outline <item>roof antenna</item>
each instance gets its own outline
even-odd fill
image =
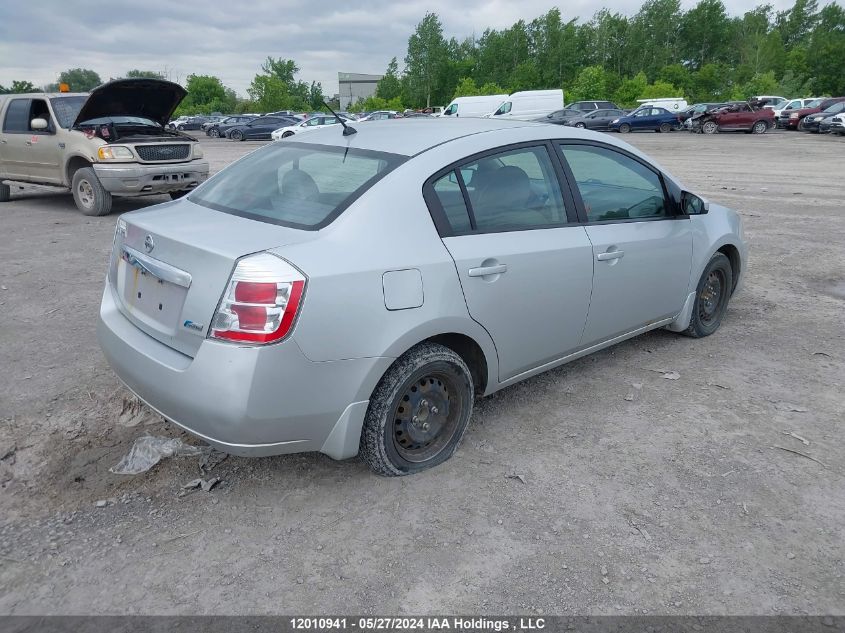
[[[343,118],[338,115],[324,100],[323,102],[324,106],[336,117],[343,127],[343,136],[349,136],[357,133],[356,129],[350,126],[347,126]]]

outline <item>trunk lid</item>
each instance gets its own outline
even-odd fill
[[[236,262],[240,257],[273,248],[316,239],[318,232],[299,230],[247,219],[215,211],[183,199],[126,214],[120,218],[109,270],[109,281],[121,312],[137,327],[160,342],[192,358],[207,335],[213,317]]]
[[[168,123],[172,114],[187,94],[186,90],[178,84],[164,80],[140,79],[122,79],[109,82],[98,87],[93,90],[79,112],[74,122],[73,127],[90,120],[102,118],[123,116],[145,118],[158,123],[163,127]]]

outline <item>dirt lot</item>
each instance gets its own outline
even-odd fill
[[[717,335],[696,341],[659,330],[526,382],[479,402],[467,437],[452,461],[423,475],[399,479],[376,478],[359,461],[336,462],[318,454],[252,459],[229,457],[211,472],[223,481],[211,492],[178,496],[181,484],[200,475],[197,458],[168,459],[146,474],[127,478],[107,472],[141,434],[184,436],[153,414],[121,412],[128,394],[109,370],[98,348],[93,330],[117,213],[162,201],[119,202],[109,218],[86,218],[76,211],[69,196],[28,187],[0,208],[0,483],[0,614],[156,613],[161,614],[328,613],[711,614],[845,614],[844,338],[845,290],[845,180],[841,179],[845,139],[794,133],[704,136],[637,134],[627,137],[701,194],[742,212],[752,257],[745,281]],[[202,140],[215,170],[260,144]],[[633,382],[644,385],[637,398],[627,401]],[[681,379],[668,381],[657,370],[676,371]]]

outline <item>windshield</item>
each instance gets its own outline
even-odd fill
[[[159,127],[159,124],[149,119],[140,117],[124,116],[116,116],[112,117],[100,117],[83,121],[79,124],[86,125],[96,125],[112,123],[119,125],[139,125]]]
[[[826,113],[833,114],[841,112],[845,107],[845,102],[839,102],[830,106],[823,111]]]
[[[309,230],[319,229],[331,222],[356,199],[385,175],[407,159],[402,155],[338,147],[285,142],[265,146],[225,169],[198,189],[189,198],[192,202],[223,212],[265,222]]]
[[[806,104],[804,107],[809,108],[813,108],[817,107],[822,103],[823,99],[816,99]]]
[[[55,97],[50,99],[53,111],[61,128],[69,129],[72,126],[82,107],[89,97],[85,96],[69,96],[67,97]]]

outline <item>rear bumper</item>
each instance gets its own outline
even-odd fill
[[[164,417],[222,451],[235,455],[259,456],[311,451],[322,452],[336,459],[343,459],[357,455],[361,429],[372,387],[394,359],[372,358],[326,362],[313,362],[307,359],[293,340],[261,348],[245,347],[209,340],[203,342],[194,358],[188,357],[157,341],[133,325],[118,309],[110,287],[107,283],[103,296],[97,330],[98,339],[106,359],[123,383],[142,400]]]
[[[209,164],[204,158],[185,162],[155,165],[135,163],[115,164],[94,164],[93,167],[98,178],[105,189],[114,194],[128,196],[191,190],[207,179],[209,174]]]

